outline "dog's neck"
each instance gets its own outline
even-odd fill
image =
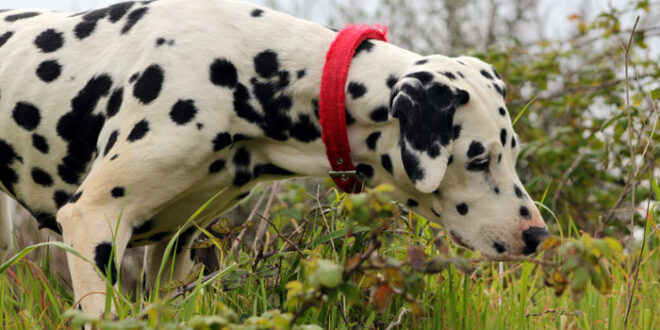
[[[420,55],[399,48],[388,43],[377,41],[367,41],[358,51],[351,64],[346,85],[347,124],[349,139],[352,150],[352,159],[358,170],[367,180],[367,184],[371,186],[383,183],[406,180],[400,153],[398,121],[393,119],[389,110],[389,102],[392,85],[402,76],[404,71],[420,59]],[[319,49],[318,53],[304,55],[304,77],[293,82],[286,92],[293,96],[294,104],[291,114],[302,114],[318,122],[318,103],[325,52],[334,37],[333,33],[322,40],[309,40],[312,46],[308,45],[300,50],[305,53],[311,49]],[[267,148],[268,158],[280,166],[303,176],[312,176],[327,177],[330,166],[325,154],[325,147],[320,138],[313,142],[305,144],[295,143],[275,143]]]

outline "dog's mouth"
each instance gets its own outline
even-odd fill
[[[468,244],[464,242],[460,235],[456,232],[452,230],[450,230],[450,236],[453,241],[460,246],[468,249],[472,249],[472,247]]]

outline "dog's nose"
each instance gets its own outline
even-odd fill
[[[550,235],[550,234],[545,228],[541,227],[531,227],[522,232],[522,238],[525,244],[525,246],[523,250],[523,254],[528,255],[535,252],[538,246],[546,237]]]

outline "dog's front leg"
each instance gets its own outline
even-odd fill
[[[11,218],[9,201],[9,197],[0,192],[0,264],[4,261],[12,246],[12,223]]]
[[[63,241],[81,254],[83,258],[70,253],[66,255],[73,285],[75,301],[82,310],[87,314],[95,317],[103,314],[106,310],[106,303],[108,282],[116,288],[119,271],[117,267],[122,258],[131,235],[130,220],[120,214],[121,208],[109,209],[107,213],[97,205],[92,205],[86,202],[83,195],[75,204],[68,204],[58,212],[57,218],[61,225],[63,234]],[[111,303],[109,312],[115,313],[114,307]],[[102,273],[97,272],[97,267]]]

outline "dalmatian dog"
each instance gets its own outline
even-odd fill
[[[64,241],[108,273],[113,285],[117,279],[116,260],[121,260],[126,248],[146,245],[146,285],[152,287],[168,241],[178,229],[184,229],[174,247],[173,279],[183,279],[192,265],[189,246],[198,234],[194,227],[182,228],[192,213],[221,190],[225,189],[196,220],[201,227],[242,200],[259,181],[305,176],[326,177],[330,169],[323,142],[318,110],[321,77],[326,54],[337,33],[323,26],[248,3],[225,0],[160,0],[123,3],[79,14],[33,10],[6,10],[0,13],[0,180],[3,190],[31,212],[42,227],[61,233]],[[418,213],[443,225],[457,243],[494,258],[532,253],[549,232],[514,170],[520,144],[505,106],[505,85],[491,65],[470,57],[423,56],[377,40],[363,41],[353,57],[346,86],[347,129],[357,173],[369,187],[386,182],[395,187],[392,196]],[[76,301],[86,313],[98,315],[104,308],[106,282],[91,264],[70,254],[68,258]],[[11,227],[5,204],[0,204],[0,250],[11,246]]]

